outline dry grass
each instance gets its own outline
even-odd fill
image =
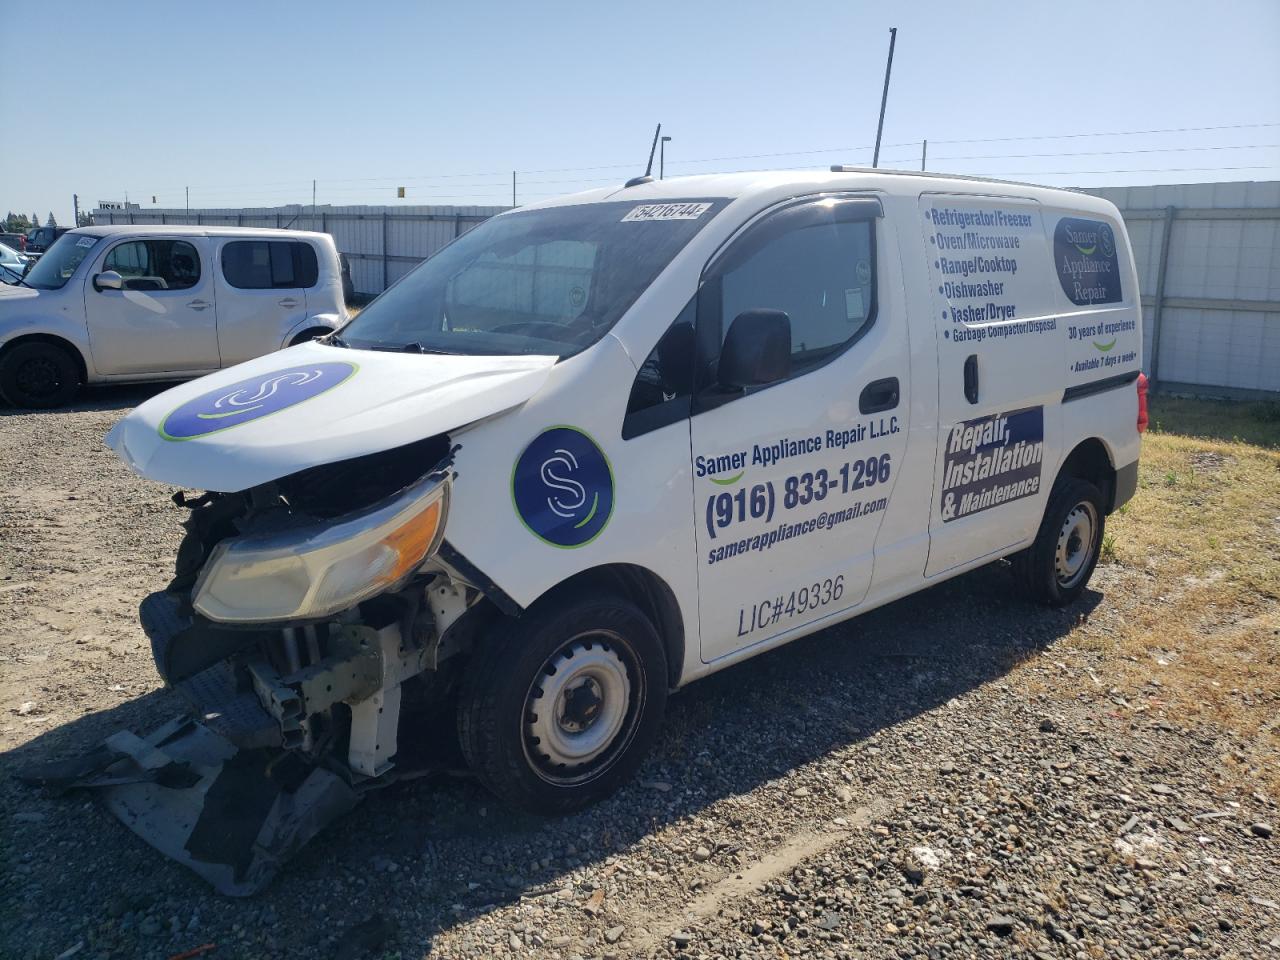
[[[1265,405],[1231,405],[1153,398],[1151,420],[1161,426],[1144,440],[1138,496],[1110,520],[1104,563],[1117,564],[1139,602],[1126,605],[1125,617],[1098,644],[1121,691],[1143,691],[1145,701],[1180,723],[1208,722],[1239,733],[1252,748],[1226,759],[1243,776],[1280,798],[1280,417]]]

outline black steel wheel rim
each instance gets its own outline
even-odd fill
[[[58,364],[46,357],[36,357],[25,361],[18,369],[15,379],[16,384],[22,393],[28,396],[43,398],[56,394],[63,385],[63,379]]]

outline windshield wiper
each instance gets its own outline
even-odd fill
[[[342,348],[349,348],[350,346],[342,337],[335,332],[325,337],[321,338],[324,343]]]
[[[384,349],[393,350],[399,350],[400,352],[426,354],[447,355],[454,353],[454,351],[432,347],[427,347],[419,341],[413,341],[401,345],[398,347],[389,347]]]

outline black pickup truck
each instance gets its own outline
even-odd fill
[[[31,228],[27,232],[25,253],[43,253],[53,244],[55,240],[71,229],[70,227],[49,226]]]

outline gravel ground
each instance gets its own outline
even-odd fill
[[[309,846],[264,894],[247,901],[219,897],[193,875],[160,857],[81,793],[51,797],[17,782],[11,772],[24,762],[78,753],[118,728],[150,729],[179,710],[158,684],[134,610],[140,598],[167,580],[180,520],[163,487],[134,477],[100,444],[105,430],[147,392],[114,389],[62,413],[29,414],[0,410],[0,662],[0,957],[165,958],[211,943],[210,958],[379,957],[986,957],[1280,957],[1280,813],[1273,799],[1242,784],[1237,771],[1247,745],[1202,721],[1189,728],[1162,710],[1159,680],[1124,694],[1109,685],[1107,660],[1091,640],[1170,588],[1126,567],[1101,567],[1085,603],[1069,612],[1034,610],[1016,599],[1005,570],[989,567],[710,678],[674,697],[660,743],[637,780],[609,801],[574,817],[548,821],[511,813],[465,777],[432,777],[381,790]]]

